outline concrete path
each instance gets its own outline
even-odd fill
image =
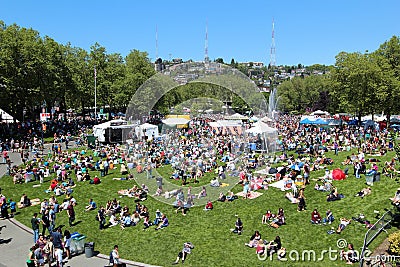
[[[29,249],[33,244],[33,237],[32,230],[14,219],[9,219],[7,220],[0,220],[0,267],[19,267],[26,266],[26,261]],[[109,259],[109,255],[99,254],[88,259],[85,254],[81,254],[73,257],[63,266],[78,267],[84,266],[87,267],[99,267],[108,266]],[[9,152],[9,155],[13,165],[18,165],[22,164],[19,153]],[[121,260],[129,266],[133,266],[152,267],[152,265],[125,260]],[[0,164],[0,178],[6,174],[7,170],[6,164]],[[45,154],[52,145],[45,145]],[[1,178],[0,180],[0,188],[1,186]]]

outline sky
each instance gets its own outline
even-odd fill
[[[88,51],[96,42],[105,47],[108,53],[118,53],[125,57],[133,49],[147,52],[153,62],[157,56],[166,59],[181,58],[185,60],[203,61],[205,53],[206,24],[208,28],[208,54],[210,59],[223,58],[225,62],[230,63],[232,58],[238,62],[259,62],[270,63],[270,54],[272,42],[272,20],[275,26],[275,56],[277,65],[305,65],[320,64],[331,65],[335,64],[335,56],[340,52],[372,52],[394,35],[400,36],[400,17],[398,13],[400,1],[396,0],[375,1],[370,0],[302,1],[284,1],[256,0],[250,1],[200,0],[196,1],[180,0],[161,1],[149,0],[107,0],[71,0],[65,1],[43,0],[38,1],[24,0],[15,1],[7,0],[0,0],[0,17],[7,25],[16,24],[22,27],[36,29],[42,37],[47,36],[62,44],[70,43],[75,47],[80,47]],[[158,45],[156,50],[156,38]]]

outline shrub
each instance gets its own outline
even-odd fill
[[[400,255],[400,231],[397,231],[397,232],[390,234],[388,239],[389,243],[389,252],[392,254],[396,255]]]

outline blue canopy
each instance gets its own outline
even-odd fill
[[[328,122],[321,118],[318,118],[314,123],[314,124],[323,125],[327,125],[328,123]]]
[[[315,121],[311,121],[309,118],[306,118],[302,120],[301,119],[300,124],[313,124],[314,122]]]

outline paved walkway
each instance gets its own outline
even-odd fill
[[[14,219],[10,219],[8,220],[0,220],[0,267],[19,267],[26,266],[26,261],[29,249],[33,244],[33,237],[32,230]],[[79,267],[83,266],[88,267],[99,267],[108,266],[109,259],[109,255],[99,254],[91,258],[87,258],[84,253],[79,255],[75,256],[66,263],[65,266],[75,267]],[[13,165],[18,165],[22,164],[19,153],[8,152]],[[152,267],[152,265],[125,260],[121,260],[129,266],[133,266]],[[6,174],[7,168],[5,164],[0,164],[0,178]],[[45,145],[45,154],[50,147],[49,145]]]

